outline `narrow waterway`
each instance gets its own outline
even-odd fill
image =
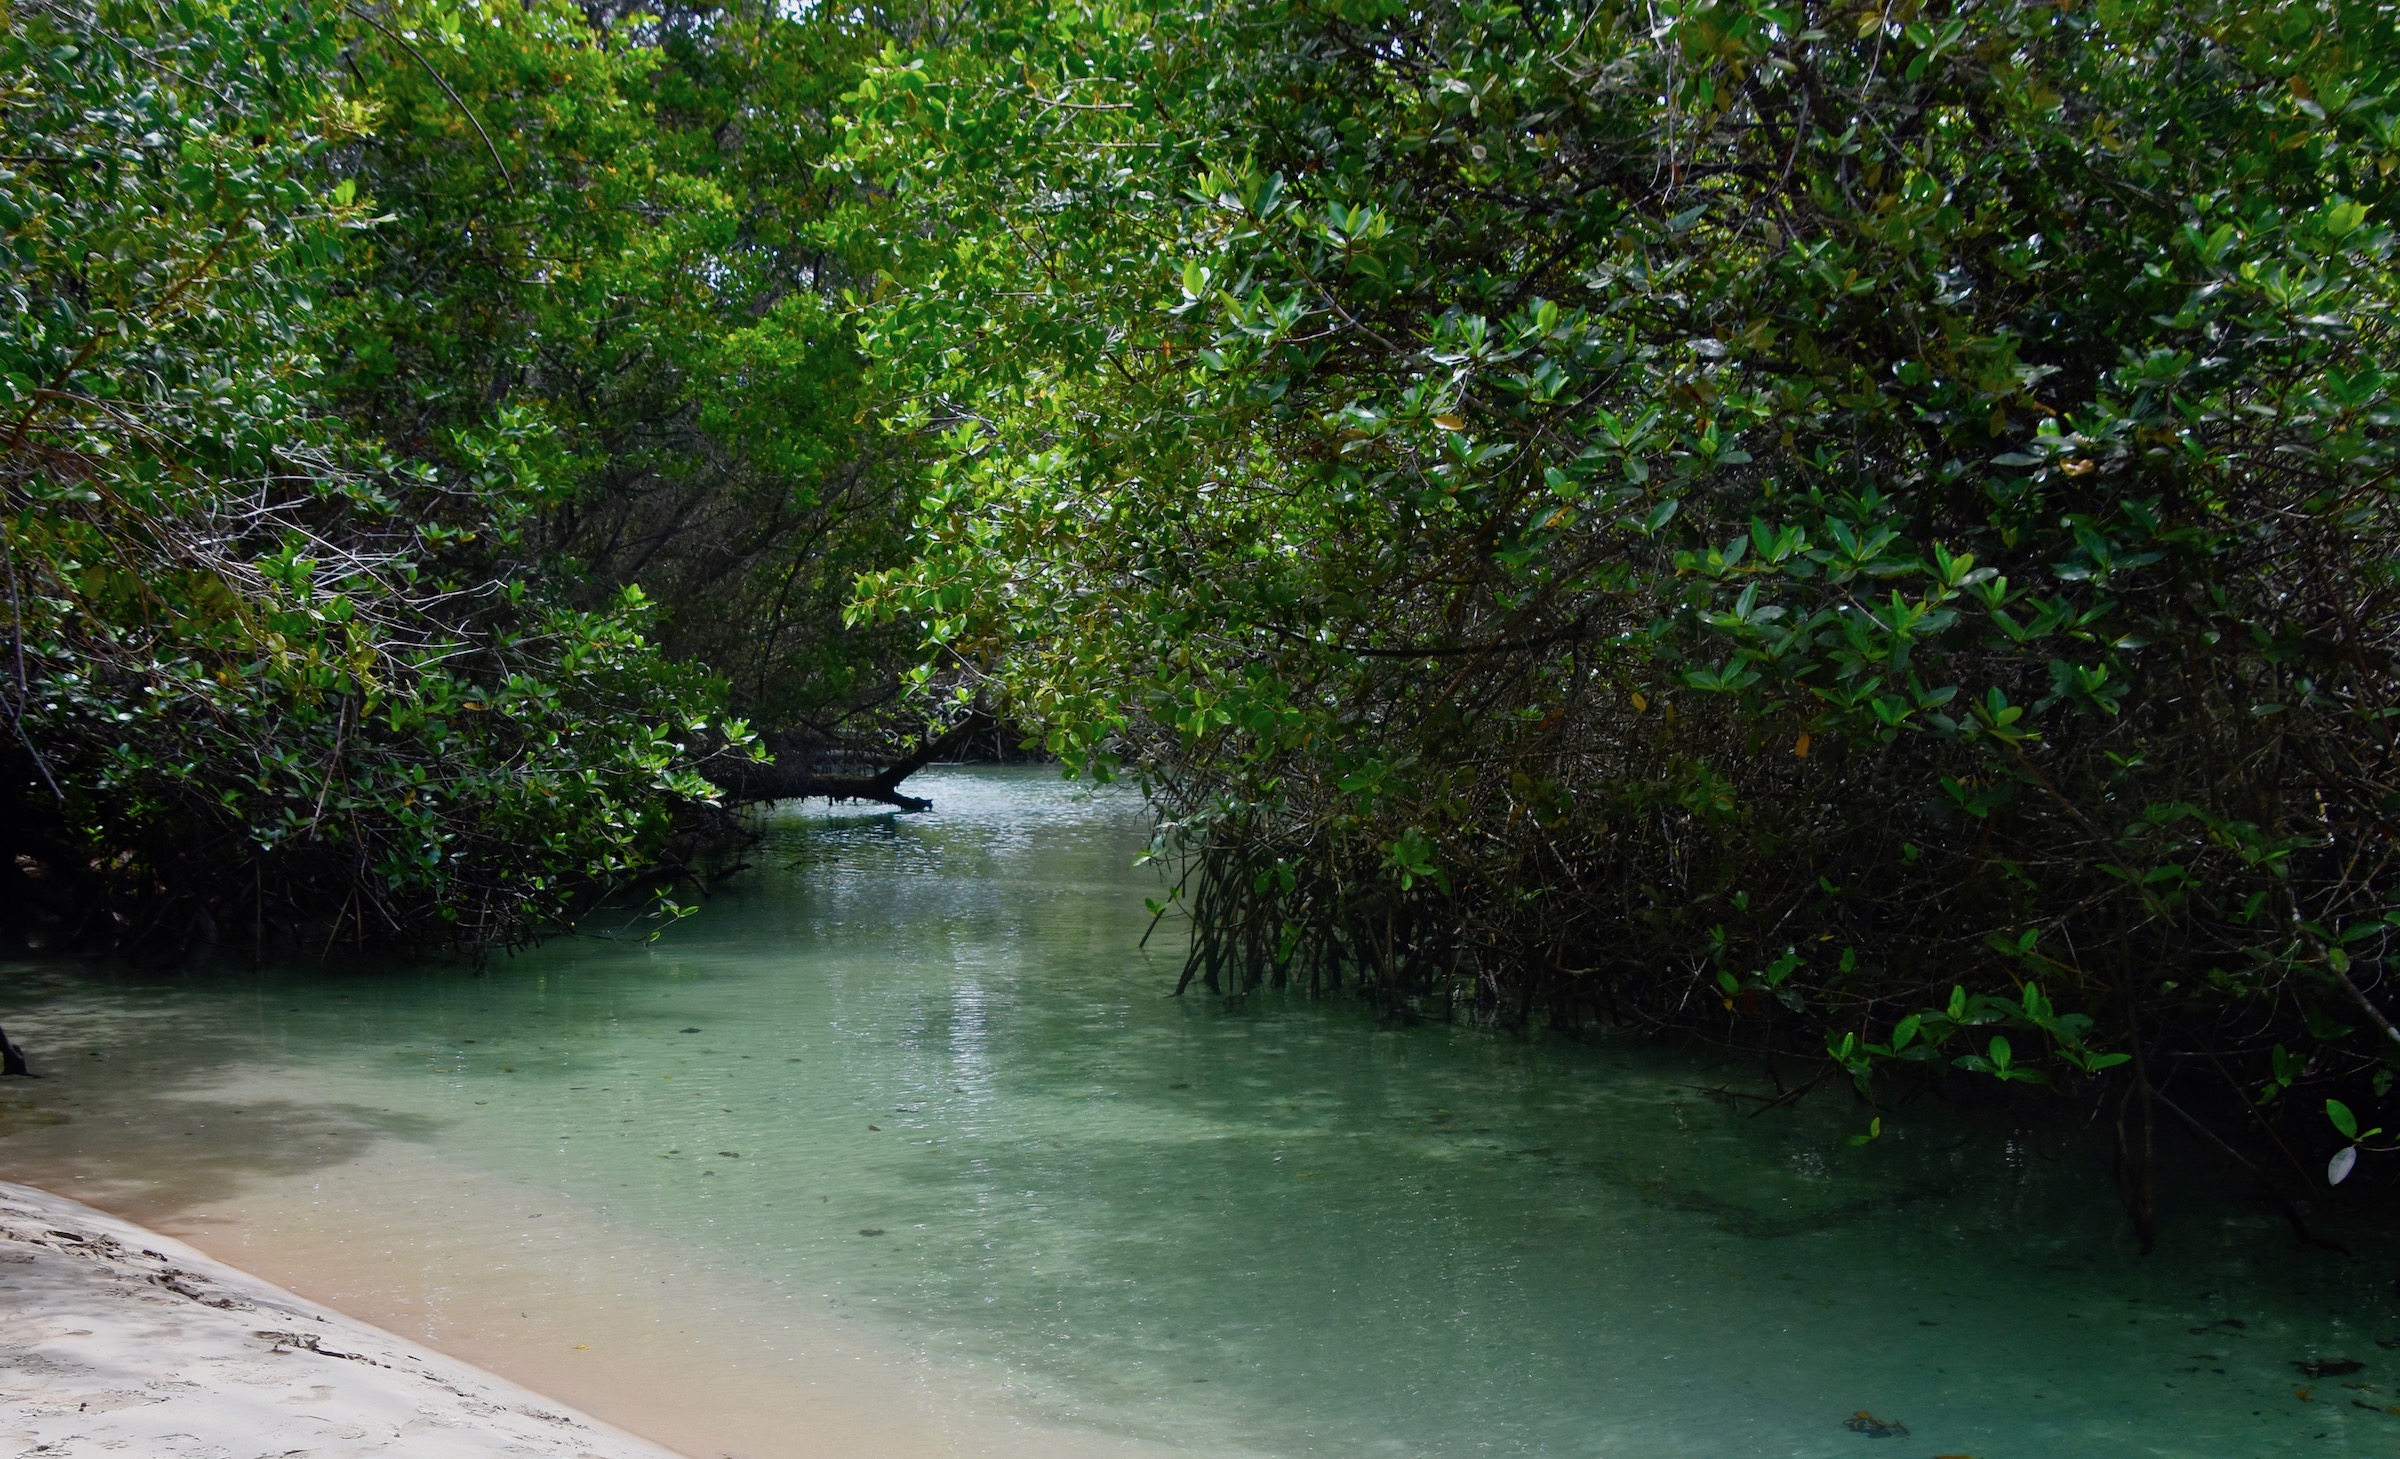
[[[1728,1076],[1653,1053],[1434,1027],[1387,1028],[1339,1006],[1172,998],[1173,950],[1139,950],[1155,880],[1132,866],[1144,829],[1133,797],[1016,769],[928,773],[929,815],[791,809],[776,820],[752,871],[660,938],[581,936],[493,966],[366,967],[149,976],[26,965],[4,967],[6,1021],[52,1077],[0,1091],[0,1170],[160,1223],[270,1275],[462,1349],[609,1416],[608,1391],[686,1362],[695,1413],[628,1423],[670,1441],[718,1421],[755,1457],[824,1451],[799,1426],[734,1411],[802,1386],[871,1428],[876,1386],[949,1415],[931,1451],[1387,1456],[2213,1456],[2400,1453],[2400,1323],[2392,1267],[2296,1252],[2277,1221],[2244,1205],[2179,1204],[2155,1258],[2134,1256],[2097,1163],[2076,1141],[1914,1111],[1857,1149],[1858,1110],[1837,1094],[1753,1118],[1692,1087]],[[1862,1411],[1910,1432],[1879,1439],[1847,1423]],[[2365,1368],[2313,1379],[2295,1365],[2336,1357]]]

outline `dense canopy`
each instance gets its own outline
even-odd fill
[[[2395,664],[2391,213],[2400,33],[2390,6],[2101,3],[1429,5],[1340,0],[1008,11],[944,51],[890,55],[862,87],[845,159],[895,203],[867,335],[949,446],[921,508],[919,559],[869,583],[870,607],[928,621],[937,644],[1036,712],[1060,753],[1127,755],[1168,810],[1207,985],[1351,981],[1400,1006],[1617,1021],[1815,1055],[1873,1093],[1890,1067],[2105,1088],[2139,1188],[2153,1124],[2191,1110],[2226,1119],[2294,1083],[2379,1100],[2400,1045],[2374,997],[2394,929]],[[2320,1147],[2337,1132],[2303,1109],[2294,1139]]]
[[[800,734],[889,698],[878,639],[838,631],[854,569],[894,557],[893,450],[865,438],[857,356],[829,303],[837,264],[811,233],[817,179],[808,162],[843,74],[840,43],[734,11],[611,19],[561,4],[385,8],[264,4],[34,4],[10,14],[0,216],[13,260],[0,357],[11,608],[9,901],[53,940],[189,955],[220,942],[321,952],[338,943],[514,941],[568,921],[597,895],[680,868],[722,832],[703,760],[740,766],[748,712]],[[739,139],[743,113],[766,108],[778,123]]]
[[[877,11],[512,0],[19,0],[7,14],[0,224],[13,260],[0,353],[10,624],[11,899],[54,937],[166,949],[530,937],[635,883],[673,899],[742,798],[894,782],[938,742],[911,732],[995,714],[1072,768],[1135,773],[1160,809],[1165,911],[1189,918],[1192,986],[1358,989],[1396,1014],[1631,1027],[1763,1054],[1771,1071],[1854,1084],[1865,1138],[1902,1088],[2100,1110],[2145,1225],[2158,1130],[2181,1127],[2264,1186],[2320,1185],[2400,1071],[2390,955],[2400,928],[2400,525],[2394,493],[2394,170],[2400,159],[2400,10],[2379,0],[1403,3],[1398,0],[974,0]],[[902,758],[880,778],[812,781],[807,768],[869,752]]]

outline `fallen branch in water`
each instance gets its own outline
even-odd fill
[[[897,787],[912,774],[956,750],[979,731],[991,727],[991,715],[975,709],[937,736],[921,740],[917,748],[870,774],[829,774],[805,763],[797,756],[779,755],[765,762],[736,761],[728,755],[702,769],[723,791],[728,806],[761,804],[792,799],[883,802],[908,813],[931,809],[931,800],[902,793]]]

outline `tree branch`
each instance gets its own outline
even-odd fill
[[[353,3],[347,7],[351,14],[384,35],[411,55],[472,125],[483,142],[512,197],[518,195],[513,179],[484,126],[473,110],[432,65],[420,50],[384,23]]]
[[[977,708],[937,736],[922,740],[917,748],[870,775],[825,774],[786,752],[764,763],[727,759],[724,765],[706,764],[701,768],[723,791],[728,806],[759,804],[791,799],[857,800],[884,803],[909,812],[931,809],[931,800],[902,793],[897,787],[910,775],[953,752],[974,734],[995,723],[989,713]]]

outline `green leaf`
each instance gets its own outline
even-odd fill
[[[2352,1111],[2342,1102],[2329,1098],[2325,1105],[2325,1111],[2329,1120],[2344,1138],[2355,1141],[2359,1138],[2358,1123]]]

